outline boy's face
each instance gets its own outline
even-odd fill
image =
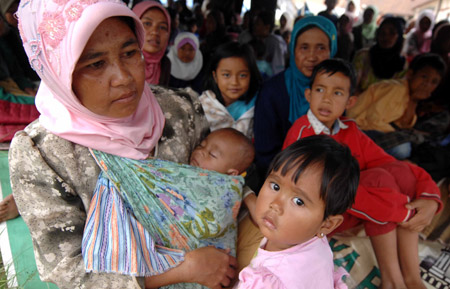
[[[326,0],[325,3],[325,4],[327,7],[327,8],[332,10],[333,9],[334,9],[337,3],[337,0]]]
[[[325,203],[320,197],[320,190],[322,175],[322,169],[316,166],[312,166],[303,171],[296,184],[292,181],[293,169],[284,176],[279,172],[272,171],[267,178],[261,189],[256,202],[255,221],[259,226],[262,234],[269,240],[265,249],[269,251],[280,251],[305,242],[309,240],[319,233],[324,222],[323,220],[325,207]]]
[[[253,29],[253,33],[255,37],[263,38],[267,37],[270,33],[270,25],[266,25],[259,17],[256,17],[255,20]]]
[[[422,100],[427,99],[436,88],[439,84],[441,80],[440,74],[433,68],[429,66],[427,66],[419,70],[414,73],[412,70],[408,71],[407,76],[410,91],[410,95],[411,99],[416,100]]]
[[[236,162],[240,161],[239,154],[239,145],[235,139],[228,133],[221,131],[215,131],[208,135],[193,151],[190,158],[190,165],[199,167],[205,169],[214,171],[225,174],[234,175],[238,175],[239,171],[235,168],[237,167]]]
[[[314,115],[327,127],[331,130],[333,124],[344,112],[348,108],[352,106],[356,99],[354,96],[350,96],[350,81],[348,77],[338,71],[332,75],[325,72],[318,72],[316,76],[311,88],[305,90],[305,96],[310,104],[310,108]]]

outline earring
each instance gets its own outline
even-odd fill
[[[323,238],[324,237],[324,233],[322,231],[319,235],[319,238]]]

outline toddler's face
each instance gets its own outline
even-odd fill
[[[246,62],[245,59],[238,57],[230,57],[226,58],[223,58],[219,63],[216,70],[212,73],[217,84],[225,103],[225,106],[227,106],[239,99],[243,95],[247,92],[250,84],[250,71]]]
[[[191,44],[187,43],[183,45],[178,49],[178,57],[182,62],[186,63],[190,63],[194,59],[196,52],[194,48]]]
[[[295,184],[292,179],[294,170],[289,171],[284,177],[280,172],[272,171],[266,180],[261,189],[257,199],[255,215],[255,219],[262,233],[269,240],[265,249],[269,251],[280,251],[305,242],[309,240],[319,233],[323,220],[325,205],[324,201],[320,197],[320,190],[322,175],[322,169],[316,166],[311,166],[302,173]]]
[[[409,81],[410,95],[412,99],[417,100],[423,100],[428,98],[431,94],[437,87],[441,81],[441,77],[439,73],[433,68],[429,66],[427,66],[419,70],[414,73],[410,72],[411,73],[408,77]]]
[[[328,37],[321,29],[314,27],[304,32],[297,37],[295,47],[295,62],[297,67],[306,77],[310,77],[312,73],[315,66],[324,60],[330,58],[330,41]]]
[[[236,146],[234,146],[231,139],[225,133],[218,131],[212,133],[200,143],[200,145],[195,148],[190,157],[190,165],[199,167],[205,169],[214,171],[225,174],[230,174],[233,169],[235,169],[236,154]]]
[[[350,97],[350,79],[338,71],[332,75],[325,72],[318,72],[311,89],[305,90],[305,98],[309,101],[311,110],[320,121],[331,130],[331,128],[335,121],[337,119],[344,113],[345,109],[349,108],[354,101],[354,97]]]

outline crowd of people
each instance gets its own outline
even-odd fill
[[[14,105],[26,106],[29,112],[10,123],[8,134],[10,175],[13,194],[0,202],[0,222],[21,215],[30,230],[41,279],[57,284],[61,288],[199,288],[206,288],[345,288],[345,270],[333,267],[332,254],[326,237],[362,224],[370,239],[381,271],[381,288],[426,288],[420,277],[418,253],[419,234],[443,207],[436,182],[450,175],[450,164],[429,161],[433,156],[450,157],[450,121],[449,82],[450,22],[435,22],[433,11],[423,11],[412,24],[395,15],[379,15],[375,6],[367,6],[360,18],[355,13],[355,3],[349,0],[346,12],[339,17],[333,13],[337,1],[325,0],[326,9],[317,15],[299,15],[295,20],[283,13],[276,27],[274,13],[262,9],[245,12],[241,24],[239,13],[226,14],[212,4],[204,12],[200,4],[189,9],[184,1],[170,1],[167,7],[156,1],[147,0],[128,3],[112,0],[85,1],[11,0],[0,2],[0,104],[5,111]],[[235,244],[239,234],[257,236],[253,244]]]

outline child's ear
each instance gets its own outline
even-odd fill
[[[322,237],[330,233],[335,229],[342,223],[344,219],[343,215],[335,215],[331,216],[328,216],[326,220],[324,220],[317,234],[318,237]]]
[[[310,88],[306,88],[304,93],[305,95],[306,100],[310,103],[311,101],[311,90]]]
[[[347,102],[346,109],[350,109],[351,108],[356,104],[357,98],[356,96],[350,96]]]
[[[227,175],[235,176],[239,175],[239,171],[236,169],[231,168],[231,170],[230,168],[227,172]]]

